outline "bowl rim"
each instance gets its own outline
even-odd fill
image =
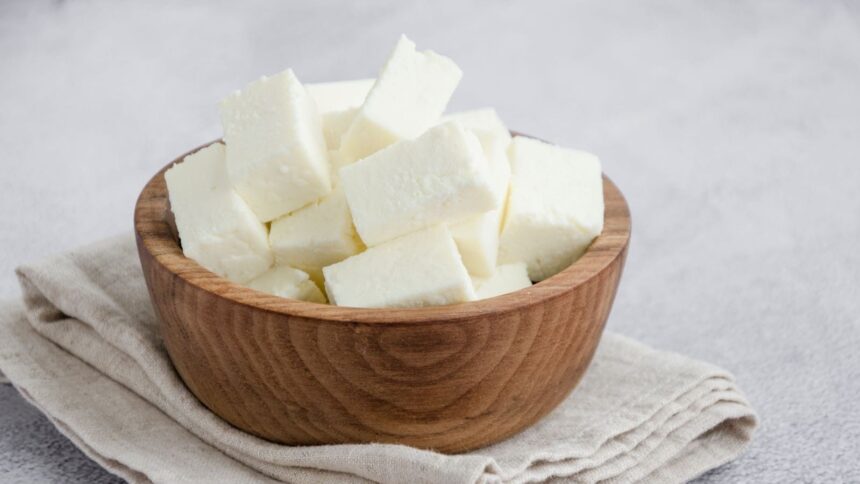
[[[201,145],[183,154],[163,167],[147,182],[137,199],[134,212],[134,227],[139,252],[146,251],[153,262],[187,284],[240,305],[267,312],[335,323],[394,324],[459,322],[495,313],[506,313],[560,297],[603,273],[619,258],[625,257],[631,233],[631,219],[628,205],[622,193],[607,176],[603,174],[604,214],[604,229],[578,260],[560,272],[527,288],[487,299],[443,306],[412,308],[356,308],[289,299],[258,291],[228,280],[206,269],[183,254],[170,226],[167,190],[163,175],[166,170],[192,153],[222,140],[218,139]],[[526,136],[513,131],[514,135]]]

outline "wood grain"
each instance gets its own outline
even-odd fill
[[[233,284],[184,257],[168,222],[170,216],[163,170],[150,179],[137,201],[134,221],[140,259],[153,304],[160,319],[163,338],[175,368],[193,394],[211,410],[236,427],[275,442],[298,445],[367,442],[398,443],[453,453],[488,445],[525,429],[556,407],[577,384],[591,361],[616,293],[630,238],[630,213],[621,192],[604,176],[605,229],[579,261],[560,273],[524,290],[482,301],[443,307],[411,309],[354,309],[283,299]]]

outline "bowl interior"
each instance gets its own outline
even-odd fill
[[[211,144],[207,143],[184,154],[160,170],[147,184],[138,199],[134,215],[136,232],[143,247],[151,253],[157,262],[188,283],[232,300],[237,304],[251,306],[273,312],[309,317],[322,321],[374,323],[406,323],[420,321],[459,321],[492,312],[505,311],[542,302],[560,296],[603,271],[617,258],[622,256],[629,241],[631,225],[629,208],[621,192],[607,176],[603,177],[605,211],[603,231],[578,260],[561,272],[528,288],[488,299],[446,306],[419,308],[351,308],[287,299],[256,291],[232,282],[209,271],[185,256],[182,252],[169,203],[163,174],[165,170],[191,153]]]

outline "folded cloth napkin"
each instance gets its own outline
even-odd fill
[[[162,344],[131,236],[121,236],[19,269],[24,301],[0,306],[0,369],[27,400],[41,410],[57,427],[96,462],[131,482],[414,482],[418,483],[527,482],[558,479],[576,482],[682,482],[736,457],[749,441],[756,424],[756,416],[727,372],[711,365],[674,354],[656,351],[629,339],[607,332],[584,379],[566,401],[536,425],[505,441],[464,454],[449,455],[397,445],[379,444],[290,447],[267,442],[228,425],[196,400],[179,379]]]

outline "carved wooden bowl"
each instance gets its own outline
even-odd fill
[[[620,280],[630,235],[630,214],[619,188],[604,176],[605,230],[578,261],[560,273],[529,288],[490,299],[443,307],[400,309],[355,309],[285,299],[248,289],[215,275],[184,256],[175,234],[162,169],[145,186],[137,201],[134,220],[140,260],[167,350],[178,373],[195,396],[212,411],[236,427],[271,441],[293,445],[375,442],[396,443],[454,453],[485,446],[517,433],[546,415],[570,394],[585,372],[597,346]]]

